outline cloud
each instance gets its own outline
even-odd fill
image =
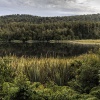
[[[72,15],[83,14],[98,13],[100,10],[100,6],[99,8],[100,2],[99,0],[92,1],[94,0],[0,0],[0,8],[2,12],[0,12],[0,15],[4,14],[2,13],[7,14],[5,13],[10,14],[17,13],[21,14],[22,13],[35,15],[46,16],[59,16]]]

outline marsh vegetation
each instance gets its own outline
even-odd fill
[[[35,58],[37,57],[27,58],[23,57],[11,56],[0,57],[0,76],[1,92],[0,97],[4,100],[85,100],[99,100],[100,98],[100,88],[99,84],[100,78],[99,80],[100,60],[100,51],[96,52],[98,53],[94,53],[90,52],[90,53],[68,59],[69,58]]]
[[[94,46],[75,45],[76,44],[55,43],[49,44],[51,43],[45,43],[27,44],[23,44],[25,45],[18,43],[20,44],[1,44],[1,46],[0,50],[3,55],[5,51],[6,52],[5,56],[1,55],[0,60],[0,96],[1,100],[81,100],[89,100],[87,99],[99,100],[100,98],[100,93],[99,95],[100,89],[99,84],[100,78],[99,80],[100,60],[100,51],[98,50],[99,46],[96,50]],[[39,53],[38,52],[41,54],[37,55],[35,55]],[[43,57],[43,54],[47,54],[45,55]],[[25,52],[22,50],[26,50]],[[42,52],[40,53],[40,51],[44,51]],[[7,50],[5,49],[8,48]]]

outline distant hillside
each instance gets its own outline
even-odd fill
[[[0,16],[0,40],[4,40],[8,41],[15,40],[22,40],[23,42],[27,40],[48,40],[46,41],[53,40],[61,40],[78,39],[99,39],[100,37],[100,14],[86,15],[71,16],[59,17],[43,17],[28,15],[24,15],[26,14],[21,15],[17,14],[18,15],[14,15]]]
[[[29,22],[38,24],[41,23],[49,23],[61,21],[59,22],[64,22],[67,21],[65,22],[74,21],[91,21],[96,22],[100,21],[100,14],[85,15],[82,15],[70,16],[58,17],[60,16],[54,17],[44,17],[29,15],[23,14],[21,15],[18,14],[14,15],[10,15],[2,16],[0,17],[0,21],[5,22],[9,22],[7,23],[12,22]]]

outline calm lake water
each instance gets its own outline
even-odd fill
[[[87,52],[92,49],[94,49],[94,46],[84,45],[75,44],[63,43],[24,43],[26,44],[20,43],[1,43],[0,46],[0,56],[11,55],[15,55],[20,57],[21,56],[32,57],[30,56],[38,57],[42,57],[40,56],[45,57],[66,57],[75,56],[86,53]]]

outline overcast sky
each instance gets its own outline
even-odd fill
[[[89,14],[100,13],[100,0],[0,0],[0,15],[18,14],[28,14],[40,16],[65,16],[74,15]]]

